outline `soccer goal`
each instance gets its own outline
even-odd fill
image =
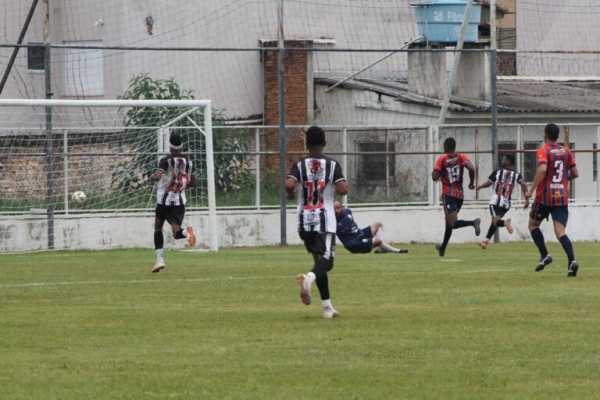
[[[0,99],[0,252],[8,252],[53,249],[97,249],[117,247],[151,247],[156,197],[155,183],[151,178],[160,158],[169,152],[169,138],[172,133],[180,134],[184,142],[183,152],[196,164],[199,187],[186,190],[187,197],[185,225],[191,224],[199,233],[197,247],[218,251],[211,103],[207,100],[12,100]],[[167,246],[185,248],[182,241],[171,243],[167,240]]]

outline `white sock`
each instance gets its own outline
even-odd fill
[[[188,237],[187,231],[188,230],[182,227],[181,229],[183,230],[182,233],[183,237],[186,238]]]
[[[156,254],[157,263],[161,263],[162,261],[164,264],[163,255],[163,249],[157,249],[155,250]]]
[[[332,303],[331,303],[330,299],[326,299],[328,300],[322,300],[322,303],[323,309],[333,309]]]
[[[393,252],[395,253],[399,252],[399,250],[391,246],[384,242],[383,241],[380,245],[380,247],[384,250],[389,252]]]
[[[380,228],[376,233],[374,236],[375,238],[379,238],[379,239],[383,240],[383,228]]]
[[[311,283],[315,281],[316,279],[316,275],[312,272],[308,272],[306,275],[309,279],[311,282]]]

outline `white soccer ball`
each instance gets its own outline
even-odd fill
[[[82,191],[75,191],[72,195],[72,200],[77,203],[83,203],[86,199],[87,198],[85,193]]]

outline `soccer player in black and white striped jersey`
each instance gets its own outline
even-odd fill
[[[157,273],[166,267],[163,257],[164,236],[162,231],[165,221],[170,224],[174,240],[187,238],[190,247],[195,247],[196,239],[192,226],[188,226],[184,231],[182,227],[185,211],[186,196],[184,191],[188,187],[197,187],[196,169],[192,161],[186,156],[182,154],[183,143],[181,135],[173,134],[169,138],[170,154],[160,159],[157,168],[152,176],[153,180],[157,182],[157,203],[155,212],[154,239],[156,258],[156,263],[150,272]]]
[[[343,175],[340,164],[335,160],[322,154],[326,144],[324,131],[320,127],[312,126],[305,132],[305,143],[309,154],[293,164],[286,180],[287,199],[297,199],[297,226],[299,234],[308,252],[313,256],[314,264],[312,269],[308,273],[298,275],[296,279],[301,286],[301,301],[307,305],[311,304],[311,285],[315,281],[320,293],[325,318],[339,317],[339,313],[334,309],[330,299],[327,273],[333,268],[337,222],[333,202],[335,192],[342,196],[348,194],[348,187],[346,179]]]
[[[511,219],[504,220],[502,219],[510,209],[512,192],[517,184],[521,187],[523,195],[525,199],[525,210],[529,205],[529,199],[524,195],[527,191],[527,186],[522,175],[514,170],[515,156],[511,154],[502,155],[501,164],[501,168],[497,169],[489,176],[487,181],[477,186],[476,191],[493,185],[493,194],[490,199],[489,207],[492,218],[491,224],[485,239],[479,243],[481,248],[486,249],[492,236],[498,227],[506,227],[509,234],[513,234],[513,228],[511,223]]]

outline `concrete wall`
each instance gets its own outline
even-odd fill
[[[57,218],[55,229],[55,249],[108,249],[126,247],[153,248],[153,214],[86,215]],[[443,210],[439,206],[431,207],[353,209],[355,219],[362,228],[376,220],[384,221],[384,239],[393,243],[431,243],[441,241],[443,234]],[[267,246],[279,244],[279,210],[272,211],[219,213],[219,247]],[[0,252],[42,250],[46,249],[47,238],[46,234],[47,228],[45,216],[0,216]],[[600,241],[600,232],[596,228],[600,223],[600,204],[588,205],[575,205],[570,207],[570,218],[567,232],[573,241]],[[501,241],[530,241],[527,229],[528,212],[516,206],[509,214],[515,228],[513,235],[508,235],[505,230],[500,230]],[[194,226],[197,232],[198,248],[207,247],[209,234],[206,214],[190,212],[186,217],[186,222]],[[490,217],[486,205],[464,207],[460,214],[463,219],[482,218],[482,239],[485,235]],[[295,225],[295,212],[290,210],[287,215],[287,236],[289,244],[300,244]],[[454,232],[451,243],[477,242],[472,229],[464,228]],[[187,249],[185,240],[175,241],[165,228],[165,249]],[[547,241],[555,241],[551,223],[543,223],[542,228]]]

